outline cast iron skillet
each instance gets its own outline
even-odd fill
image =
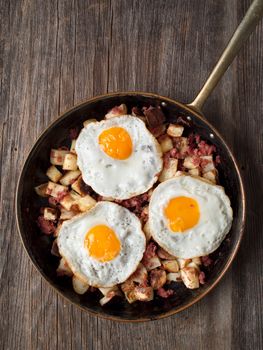
[[[31,150],[20,175],[16,196],[16,209],[17,223],[22,241],[29,256],[35,266],[50,285],[55,288],[57,292],[76,305],[89,312],[98,316],[115,320],[128,321],[144,321],[158,319],[174,314],[192,305],[206,295],[220,280],[230,265],[238,249],[244,229],[245,209],[245,198],[242,180],[237,164],[230,150],[220,135],[215,129],[203,116],[200,109],[206,99],[235,56],[242,44],[253,30],[263,13],[263,0],[255,0],[238,28],[202,90],[192,104],[186,105],[165,97],[150,93],[138,92],[123,92],[104,95],[89,99],[67,111],[45,130]],[[220,247],[212,256],[215,263],[211,269],[206,271],[207,283],[196,290],[186,289],[183,284],[174,283],[172,287],[176,291],[175,295],[167,299],[158,298],[146,303],[136,302],[130,306],[124,299],[117,298],[101,308],[98,301],[101,296],[99,292],[87,293],[81,296],[74,292],[71,285],[71,279],[56,277],[56,270],[58,263],[58,258],[50,254],[51,240],[48,236],[40,234],[36,224],[36,220],[42,199],[35,194],[33,187],[46,181],[45,172],[49,164],[50,149],[58,147],[68,142],[69,129],[81,126],[83,121],[90,118],[102,119],[109,109],[123,103],[127,104],[129,110],[134,106],[161,106],[169,122],[173,122],[180,116],[191,124],[190,130],[194,130],[204,139],[215,145],[221,158],[221,163],[219,168],[220,180],[231,200],[234,216],[232,228],[227,237]]]

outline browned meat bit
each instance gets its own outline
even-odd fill
[[[163,298],[167,298],[173,295],[174,293],[175,292],[171,289],[166,290],[163,288],[159,288],[157,291],[157,295]]]
[[[165,121],[165,117],[160,107],[155,107],[151,106],[147,108],[143,108],[143,112],[146,117],[147,122],[150,128],[153,128],[158,126],[164,123]]]
[[[154,242],[150,242],[147,246],[145,251],[144,254],[143,259],[149,259],[155,256],[156,254],[157,247],[155,243]]]
[[[42,233],[48,235],[52,234],[55,230],[56,228],[53,222],[45,219],[42,215],[40,216],[39,216],[37,220],[37,224],[39,227]]]
[[[202,270],[199,275],[199,280],[200,284],[205,284],[205,274]]]
[[[205,256],[201,257],[202,264],[206,267],[210,266],[213,262],[213,260],[208,256]]]
[[[120,201],[114,201],[119,204],[120,204],[126,208],[131,209],[137,216],[141,217],[141,214],[145,206],[148,205],[149,197],[148,193],[144,193],[144,194],[139,195],[126,200]]]
[[[54,197],[49,197],[48,200],[50,206],[53,207],[57,207],[59,205],[59,201]]]
[[[158,289],[162,287],[166,282],[166,273],[164,270],[158,269],[152,269],[150,273],[150,283],[153,289],[157,290]]]
[[[186,116],[179,116],[177,119],[177,124],[189,127],[191,127],[193,123],[192,122],[191,120],[188,120]]]
[[[164,134],[166,130],[166,128],[165,124],[163,124],[156,127],[150,128],[149,129],[149,130],[153,135],[154,136],[157,138]]]

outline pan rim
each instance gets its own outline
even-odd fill
[[[31,262],[36,270],[40,273],[42,277],[56,292],[70,303],[75,305],[80,309],[88,313],[101,318],[126,323],[135,323],[158,320],[174,315],[190,307],[206,296],[221,280],[231,265],[239,249],[244,233],[245,225],[246,199],[243,179],[236,159],[225,141],[221,135],[200,112],[193,109],[189,106],[168,97],[149,92],[137,91],[122,91],[118,92],[111,92],[85,99],[64,111],[40,133],[25,157],[20,174],[18,178],[15,196],[15,208],[16,224],[22,244]],[[232,253],[220,273],[209,287],[204,292],[197,296],[191,301],[175,310],[170,310],[156,316],[137,319],[130,319],[112,315],[108,315],[97,312],[89,308],[84,307],[67,296],[55,286],[51,282],[38,265],[34,258],[31,250],[27,245],[23,237],[22,233],[21,212],[20,214],[19,202],[22,190],[22,180],[28,162],[44,136],[58,123],[67,118],[69,114],[85,105],[107,97],[128,96],[134,96],[139,95],[159,99],[176,105],[194,115],[208,125],[215,135],[219,138],[221,142],[227,150],[235,166],[235,170],[238,178],[241,192],[242,203],[241,226],[238,239]]]

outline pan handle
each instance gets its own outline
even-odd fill
[[[230,65],[242,46],[245,42],[249,36],[254,30],[263,15],[263,0],[254,0],[250,6],[246,14],[234,33],[218,61],[207,80],[196,97],[192,103],[188,104],[189,107],[199,112],[207,99],[212,92],[223,75]]]

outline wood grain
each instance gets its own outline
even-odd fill
[[[67,0],[2,0],[0,19],[0,62],[1,170],[0,301],[0,349],[137,349],[141,346],[145,349],[262,349],[262,262],[262,209],[263,131],[262,123],[263,107],[263,22],[258,28],[222,80],[204,108],[205,115],[224,135],[241,165],[246,187],[248,208],[246,233],[239,252],[231,268],[217,288],[202,301],[180,314],[164,320],[141,324],[121,324],[92,317],[73,307],[56,294],[40,277],[33,267],[23,249],[17,233],[14,215],[14,196],[17,179],[27,153],[39,134],[62,111],[85,98],[108,91],[127,90],[142,90],[154,92],[187,102],[193,99],[250,3],[248,0],[197,1],[193,0]]]

